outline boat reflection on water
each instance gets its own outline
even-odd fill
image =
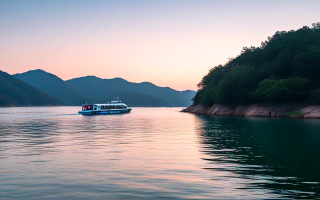
[[[207,156],[203,158],[208,164],[204,169],[209,170],[230,172],[226,175],[229,180],[236,179],[244,184],[240,189],[249,190],[269,189],[273,194],[281,194],[285,197],[292,198],[311,198],[320,197],[319,190],[320,192],[320,141],[319,122],[316,120],[294,119],[256,118],[212,116],[197,116],[203,123],[200,133],[202,146],[201,151]]]

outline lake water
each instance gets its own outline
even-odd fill
[[[204,116],[178,112],[182,108],[134,108],[131,114],[114,115],[82,116],[76,114],[80,107],[32,107],[27,108],[0,108],[0,199],[150,199],[195,199],[230,198],[246,199],[251,198],[311,198],[320,197],[320,120],[310,119],[259,118]]]

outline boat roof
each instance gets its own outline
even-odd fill
[[[123,103],[122,100],[115,100],[110,102],[111,104],[116,103]]]
[[[105,103],[101,104],[82,104],[82,106],[90,105],[91,106],[95,105],[99,106],[104,105],[127,105],[124,103]]]
[[[105,103],[103,104],[92,104],[95,105],[99,105],[97,106],[104,105],[127,105],[123,103]]]

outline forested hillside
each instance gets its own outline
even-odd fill
[[[194,106],[199,104],[208,106],[217,103],[229,105],[239,105],[257,103],[272,103],[276,104],[283,103],[295,103],[320,104],[320,23],[316,23],[309,27],[305,26],[297,30],[285,31],[279,31],[265,41],[263,41],[259,47],[244,47],[241,53],[235,58],[230,59],[226,64],[217,66],[211,69],[208,74],[204,76],[198,85],[199,89],[194,99]]]
[[[63,102],[45,93],[44,93],[30,85],[18,79],[13,76],[1,71],[0,72],[0,106],[33,106],[56,105],[63,105]]]

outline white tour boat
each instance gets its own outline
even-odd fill
[[[121,100],[116,100],[118,101],[111,101],[111,103],[101,104],[83,104],[82,107],[82,111],[80,111],[77,113],[84,115],[104,114],[112,114],[129,113],[132,109],[132,108],[123,103]]]

